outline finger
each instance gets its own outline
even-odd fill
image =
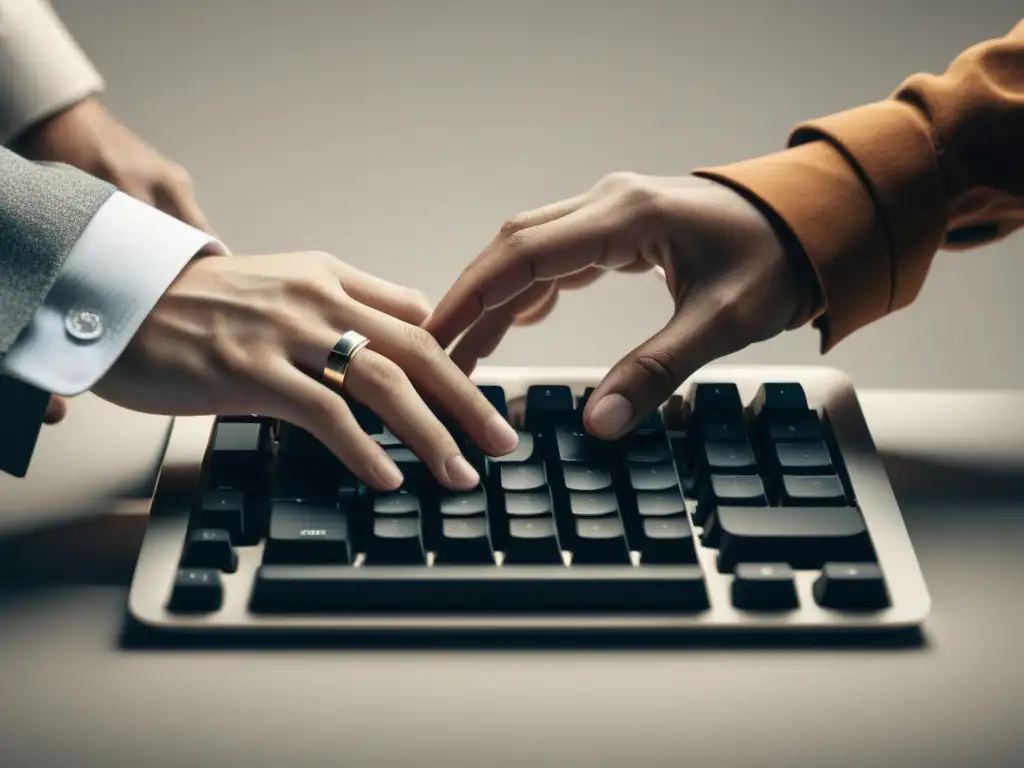
[[[345,393],[373,410],[397,437],[424,461],[435,478],[443,485],[454,490],[468,490],[478,486],[480,476],[465,458],[452,436],[415,390],[408,378],[395,363],[369,349],[364,349],[353,357],[345,377]]]
[[[559,294],[564,290],[577,290],[591,285],[606,274],[606,270],[598,267],[591,267],[577,273],[554,281],[556,285],[555,291],[541,302],[518,314],[513,322],[515,326],[525,327],[539,323],[552,313],[557,305]]]
[[[618,217],[609,214],[606,206],[595,205],[580,208],[565,216],[529,229],[520,230],[494,246],[489,256],[463,273],[438,305],[426,326],[443,347],[447,347],[484,312],[510,301],[535,282],[560,278],[580,271],[599,262],[603,255],[605,239],[616,226]]]
[[[684,305],[662,329],[619,361],[595,389],[584,411],[584,426],[591,433],[606,439],[615,439],[627,433],[663,403],[697,370],[713,360],[735,351],[720,330],[716,331],[714,314],[699,300]]]
[[[63,397],[57,396],[50,396],[44,419],[44,423],[48,425],[53,425],[59,423],[66,417],[68,408],[67,402]]]
[[[651,270],[655,266],[652,262],[641,255],[637,255],[633,260],[629,262],[616,267],[616,271],[629,274],[645,273]]]
[[[518,313],[529,309],[534,305],[543,303],[551,296],[555,295],[556,285],[554,281],[547,281],[533,286],[508,303],[496,309],[485,312],[462,337],[451,352],[451,358],[458,367],[467,374],[473,370],[479,360],[492,354],[514,323]]]
[[[458,367],[429,333],[419,327],[402,322],[371,307],[349,302],[342,319],[350,328],[367,337],[373,350],[390,359],[402,369],[420,391],[424,392],[463,429],[467,436],[489,455],[502,456],[514,450],[518,443],[517,433],[496,410],[479,389]]]
[[[396,284],[365,272],[330,256],[331,268],[336,272],[343,287],[350,296],[357,301],[413,325],[421,325],[431,313],[431,304],[423,293],[414,289]]]
[[[212,227],[190,190],[174,184],[157,184],[153,190],[153,203],[156,207],[190,225],[211,235],[215,235]]]
[[[271,405],[277,416],[309,432],[337,456],[339,460],[367,485],[382,491],[394,490],[402,484],[404,478],[397,466],[379,445],[365,433],[341,396],[283,360],[279,364],[267,366],[261,372],[279,402]]]

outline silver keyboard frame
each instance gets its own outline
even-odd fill
[[[178,615],[166,609],[187,532],[191,505],[198,490],[202,460],[215,422],[213,417],[174,418],[153,496],[149,516],[128,599],[128,616],[144,629],[191,634],[330,633],[456,631],[654,632],[873,631],[913,628],[922,624],[931,610],[930,596],[901,512],[860,407],[852,381],[844,372],[824,366],[738,366],[710,365],[689,379],[676,393],[685,397],[693,385],[702,382],[735,382],[746,405],[750,403],[762,382],[800,382],[811,406],[829,420],[888,586],[891,607],[868,613],[843,613],[819,608],[812,596],[813,572],[797,571],[798,609],[782,612],[751,612],[732,607],[730,595],[731,575],[717,573],[714,551],[696,543],[699,564],[704,573],[710,609],[693,613],[550,615],[510,614],[348,615],[331,613],[272,615],[251,613],[247,608],[254,577],[262,556],[262,545],[238,548],[239,564],[236,573],[223,574],[224,598],[221,609],[202,615]],[[478,384],[502,385],[511,404],[533,384],[568,384],[578,396],[587,386],[597,386],[607,369],[590,367],[540,368],[492,367],[478,369],[472,378]],[[686,499],[692,512],[695,500]]]

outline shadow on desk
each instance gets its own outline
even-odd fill
[[[145,529],[146,515],[99,514],[0,537],[0,612],[9,599],[28,599],[45,590],[79,586],[107,586],[119,589],[126,596]],[[1024,505],[1024,466],[952,463],[905,453],[881,454],[910,529],[941,525],[944,517],[958,514],[957,499],[998,507]],[[342,639],[310,637],[268,638],[232,637],[162,638],[134,627],[127,620],[121,638],[122,650],[281,651],[302,649],[449,650],[581,650],[579,637],[492,634],[411,636],[399,635],[365,635]],[[741,650],[846,650],[857,651],[926,650],[929,644],[923,631],[915,630],[875,635],[802,634],[782,636],[767,634],[736,636],[703,634],[698,637],[647,635],[638,637],[609,634],[587,634],[585,650],[634,649]]]

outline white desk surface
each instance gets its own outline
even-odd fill
[[[121,650],[117,639],[142,518],[110,511],[140,511],[159,453],[166,419],[123,412],[87,395],[74,403],[66,424],[45,430],[28,479],[0,478],[7,565],[0,576],[0,767],[47,766],[276,766],[618,766],[977,766],[1022,764],[1024,671],[1018,651],[1024,630],[1024,393],[863,391],[860,399],[905,515],[935,603],[921,644],[903,648],[799,647],[405,648],[215,651]]]

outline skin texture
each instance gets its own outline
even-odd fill
[[[106,400],[131,410],[168,415],[239,415],[256,413],[290,422],[313,434],[364,482],[380,490],[396,489],[403,481],[402,474],[380,446],[361,429],[346,401],[348,397],[367,405],[418,456],[441,484],[455,490],[472,489],[480,480],[434,409],[449,417],[485,454],[502,456],[517,447],[517,434],[421,326],[431,309],[421,293],[381,280],[319,252],[247,256],[206,256],[191,263],[159,301],[118,361],[92,391]],[[343,332],[352,330],[365,335],[371,343],[353,357],[346,374],[343,398],[320,381],[329,353]]]
[[[27,158],[36,161],[62,162],[80,169],[114,185],[124,192],[196,227],[212,234],[212,228],[196,200],[191,177],[185,169],[156,150],[116,118],[96,98],[88,98],[33,126],[12,142],[12,149]],[[45,420],[47,424],[56,424],[66,416],[68,407],[66,399],[54,396],[50,401]]]
[[[666,400],[686,379],[705,364],[781,333],[806,311],[813,286],[783,246],[770,222],[747,200],[725,186],[695,176],[659,177],[615,172],[582,194],[513,217],[457,280],[424,325],[464,371],[471,372],[479,360],[491,354],[512,326],[537,323],[553,311],[559,291],[587,286],[607,271],[643,272],[653,269],[662,274],[671,300],[669,317],[663,328],[623,357],[595,390],[584,412],[584,427],[599,437],[614,439],[629,431]]]

